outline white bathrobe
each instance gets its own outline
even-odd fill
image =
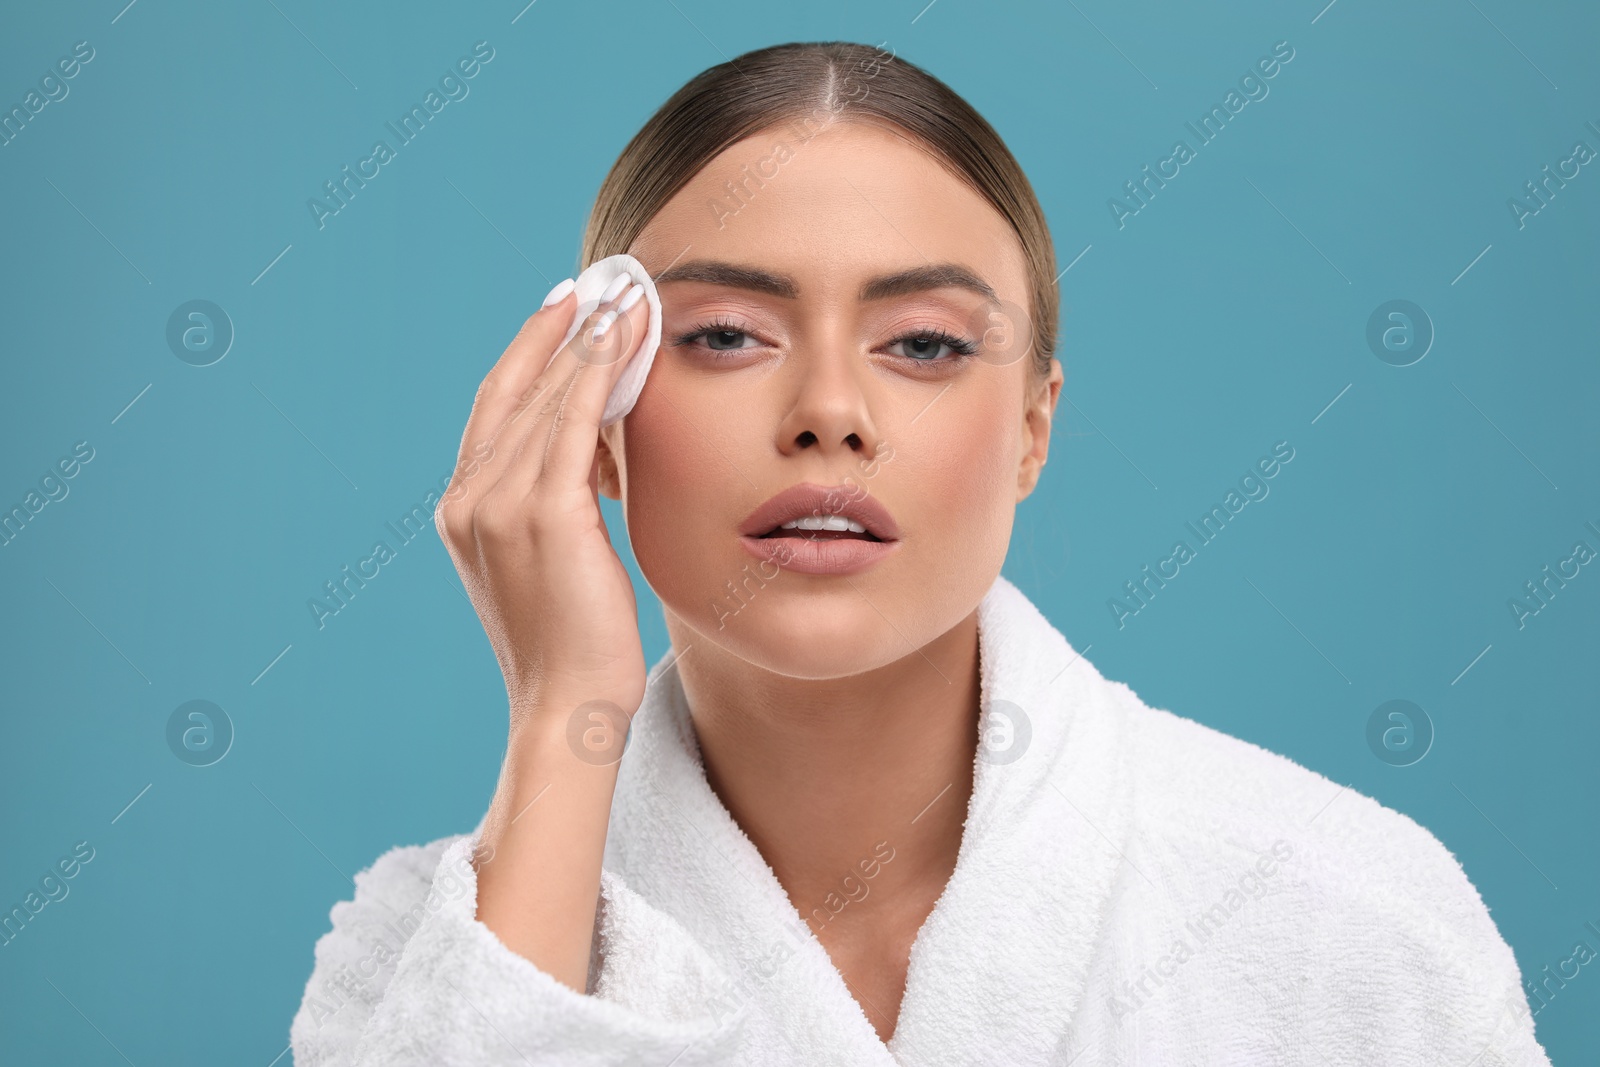
[[[1273,753],[1141,702],[1128,686],[1102,678],[1011,583],[1000,577],[979,607],[981,718],[974,786],[954,874],[914,941],[902,1006],[891,1041],[883,1043],[767,864],[706,783],[681,684],[669,654],[656,665],[621,765],[606,847],[589,995],[575,992],[509,949],[475,918],[474,833],[391,850],[357,876],[354,900],[336,903],[290,1036],[298,1067],[439,1064],[576,1067],[1054,1065],[1545,1065],[1514,957],[1455,857],[1413,820]]]

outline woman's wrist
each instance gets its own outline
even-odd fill
[[[549,701],[514,715],[498,784],[484,830],[485,842],[508,836],[514,828],[528,821],[536,805],[562,810],[570,818],[599,807],[608,814],[619,762],[605,751],[613,744],[620,752],[622,737],[614,737],[615,725],[608,719],[598,723],[584,719],[580,703]]]

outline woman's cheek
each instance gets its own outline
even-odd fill
[[[987,590],[1004,563],[1014,522],[1017,442],[1013,420],[1019,416],[998,403],[969,398],[974,402],[952,405],[939,424],[923,429],[932,418],[920,419],[913,428],[923,432],[896,449],[896,462],[907,461],[892,498],[915,510],[920,534],[915,539],[916,558],[906,556],[904,573],[913,584],[903,594],[917,605],[928,632],[910,638],[926,640],[958,621]]]
[[[717,575],[736,571],[735,554],[744,554],[737,540],[739,486],[744,484],[699,429],[692,403],[651,394],[648,386],[628,418],[625,448],[628,536],[640,568],[650,585],[664,601],[702,600],[722,584]]]
[[[919,508],[939,517],[938,524],[962,532],[972,545],[987,543],[987,536],[997,524],[1009,528],[1015,505],[1017,435],[1010,428],[1015,415],[995,405],[975,405],[968,409],[952,406],[945,421],[896,450],[896,456],[907,459],[906,467],[919,470],[916,486],[907,485],[901,494],[915,497]]]

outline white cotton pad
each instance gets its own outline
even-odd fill
[[[643,298],[649,307],[648,325],[641,345],[621,374],[607,400],[600,425],[610,425],[625,416],[636,403],[660,342],[662,327],[661,303],[654,282],[637,259],[625,253],[607,257],[592,264],[575,278],[575,293],[578,304],[572,324],[556,349],[564,348],[584,325],[587,318],[596,308],[605,289],[621,274],[627,274],[644,288]]]

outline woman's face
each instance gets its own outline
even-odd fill
[[[662,341],[641,396],[626,419],[602,432],[601,491],[622,501],[630,540],[641,570],[671,617],[705,640],[778,675],[815,679],[853,676],[907,656],[967,618],[997,576],[1007,550],[1016,503],[1031,491],[1044,459],[1061,370],[1054,363],[1048,382],[1034,372],[1028,323],[1029,279],[1020,242],[999,212],[904,136],[875,126],[837,122],[805,139],[801,127],[778,127],[731,146],[670,200],[628,249],[657,281],[663,307]],[[868,531],[782,529],[773,519],[804,518],[818,526],[831,513]],[[762,511],[772,497],[803,482],[832,492]]]

